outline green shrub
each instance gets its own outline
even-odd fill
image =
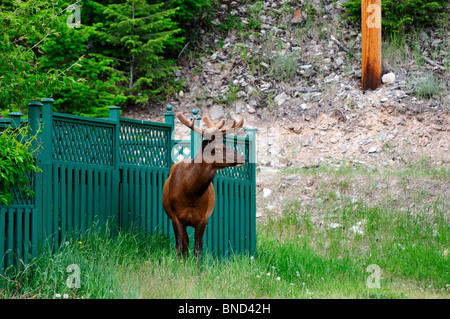
[[[385,33],[397,32],[411,27],[423,27],[435,25],[442,21],[448,20],[448,16],[446,13],[447,0],[384,0],[381,2],[382,10],[382,28]],[[361,0],[352,0],[345,4],[344,5],[347,13],[352,21],[357,23],[361,23]]]
[[[425,98],[440,97],[441,92],[443,88],[442,89],[442,84],[437,76],[433,75],[435,74],[431,72],[422,77],[414,79],[411,84],[413,90],[415,94],[418,98]]]
[[[17,129],[8,128],[0,133],[0,204],[10,205],[12,201],[13,197],[11,192],[11,188],[17,188],[22,190],[27,197],[34,194],[30,186],[29,177],[29,172],[37,172],[41,170],[35,166],[33,156],[30,150],[31,144],[31,140],[25,140],[24,136],[27,136],[27,130],[23,128]]]
[[[190,23],[188,22],[193,19],[201,16],[205,11],[209,10],[211,6],[210,1],[206,0],[173,0],[170,4],[170,8],[178,8],[177,12],[176,12],[174,20],[178,22],[183,26]]]

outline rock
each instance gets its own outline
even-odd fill
[[[422,41],[424,41],[428,39],[428,34],[427,36],[426,32],[422,31],[419,33],[419,39]]]
[[[431,46],[435,47],[436,46],[437,46],[443,42],[443,41],[439,39],[436,39],[432,41]]]
[[[306,110],[310,108],[306,103],[302,103],[300,106],[300,107],[302,110]]]
[[[241,114],[245,105],[244,102],[240,101],[236,101],[235,104],[235,110],[236,114]]]
[[[301,72],[303,75],[307,77],[311,75],[313,70],[313,69],[312,65],[302,65],[300,68],[302,69]]]
[[[267,198],[269,195],[270,197],[270,195],[272,191],[270,189],[266,188],[264,188],[263,191],[263,198]]]
[[[294,15],[292,19],[291,20],[291,24],[295,25],[297,24],[301,24],[304,20],[302,13],[300,10],[296,10],[295,12],[294,10]]]
[[[380,97],[380,102],[383,103],[384,103],[388,101],[388,98],[386,97],[382,97],[381,99]]]
[[[339,137],[333,136],[330,137],[330,142],[333,144],[337,143],[339,139],[337,138]]]
[[[222,106],[216,104],[211,107],[211,116],[212,120],[216,120],[224,116],[224,111]]]
[[[274,99],[274,100],[278,105],[279,106],[280,106],[285,103],[285,102],[288,98],[288,95],[284,92],[280,93],[282,94],[277,95]]]
[[[183,98],[184,94],[185,93],[181,90],[181,92],[180,90],[178,94],[179,98]]]
[[[249,105],[252,107],[256,107],[258,105],[258,101],[254,99],[253,99],[249,101]]]
[[[253,107],[249,107],[248,110],[249,113],[252,114],[256,112],[256,111]]]
[[[244,91],[240,91],[236,93],[236,96],[240,98],[246,97],[247,95]]]
[[[396,81],[396,77],[394,73],[392,72],[385,74],[382,76],[382,82],[385,84],[392,84]]]
[[[377,147],[376,146],[372,146],[368,151],[368,153],[376,153],[377,151]]]
[[[328,226],[328,227],[333,229],[341,227],[342,225],[338,223],[330,223]]]
[[[405,92],[401,90],[397,90],[395,93],[395,97],[399,99],[402,99],[406,97],[406,93]]]
[[[338,57],[335,61],[338,66],[340,66],[344,64],[344,60],[340,57]]]

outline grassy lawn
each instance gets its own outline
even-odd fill
[[[370,176],[378,173],[360,170],[330,169],[320,167],[313,171],[288,171],[283,174],[300,173],[311,179],[317,176],[328,176],[335,182],[317,188],[314,194],[315,201],[305,206],[295,196],[283,201],[281,214],[268,214],[257,221],[257,250],[253,256],[241,255],[219,260],[205,253],[201,261],[191,258],[180,261],[174,251],[174,242],[162,235],[148,235],[137,232],[122,232],[113,237],[105,230],[92,231],[81,238],[71,238],[54,254],[43,253],[28,266],[22,266],[20,271],[8,279],[0,277],[0,298],[450,298],[450,258],[448,254],[450,239],[448,198],[438,198],[413,210],[405,209],[399,201],[387,202],[383,204],[349,196],[353,180],[361,175]],[[448,171],[425,168],[419,168],[388,173],[396,178],[402,178],[406,175],[420,179],[427,177],[439,183],[449,184]],[[72,272],[66,270],[71,263],[79,266],[80,288],[73,287]],[[418,191],[413,199],[425,204],[432,194],[428,191]],[[371,267],[379,269],[380,275],[377,288],[376,274]],[[338,188],[342,194],[335,195]],[[67,279],[73,288],[68,288]]]

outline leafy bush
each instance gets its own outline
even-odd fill
[[[0,204],[11,205],[12,199],[11,188],[15,187],[22,190],[27,196],[33,195],[34,194],[30,186],[29,177],[29,172],[37,172],[41,170],[35,166],[33,156],[30,150],[31,144],[31,140],[25,140],[24,136],[27,136],[27,130],[23,128],[15,130],[10,127],[0,133]]]
[[[433,26],[446,19],[448,20],[448,16],[446,13],[447,0],[384,0],[381,2],[382,10],[382,30],[387,33],[397,32],[412,26],[417,27]],[[361,0],[352,0],[345,4],[346,11],[349,15],[350,19],[357,23],[361,23]]]
[[[200,16],[207,10],[211,7],[210,1],[206,0],[173,0],[170,5],[171,8],[178,8],[178,9],[175,15],[175,20],[183,26],[193,19]]]

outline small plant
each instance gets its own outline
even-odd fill
[[[276,80],[281,81],[288,81],[292,79],[295,75],[297,71],[298,67],[298,60],[296,55],[292,54],[284,54],[286,55],[277,54],[273,60],[271,64],[270,73]]]
[[[237,100],[238,100],[237,93],[239,90],[239,86],[235,86],[231,83],[230,83],[228,92],[226,94],[226,98],[225,102],[230,105],[231,104]]]
[[[426,98],[439,97],[442,89],[440,80],[433,74],[435,73],[430,72],[425,76],[417,79],[413,81],[412,88],[415,94],[419,98]]]
[[[32,172],[37,172],[41,171],[35,164],[32,152],[30,152],[31,146],[31,139],[26,140],[27,132],[26,128],[15,129],[8,127],[7,129],[0,133],[0,204],[10,205],[12,203],[13,199],[12,189],[15,188],[23,192],[27,196],[35,195],[30,185],[29,174]]]

